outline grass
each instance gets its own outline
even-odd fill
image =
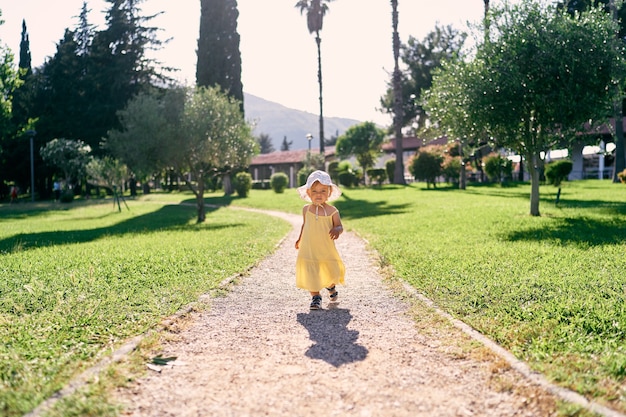
[[[271,251],[290,226],[268,216],[224,209],[209,209],[205,224],[196,224],[195,206],[181,203],[181,195],[167,197],[178,202],[158,203],[159,196],[151,196],[144,201],[127,201],[130,209],[119,212],[108,203],[73,203],[69,205],[21,205],[0,208],[0,324],[0,414],[8,417],[23,415],[65,385],[71,377],[129,338],[155,327],[162,319],[214,289],[225,279],[246,270]]]
[[[421,184],[362,189],[347,189],[337,202],[345,227],[359,232],[378,251],[385,266],[451,314],[489,336],[555,382],[625,413],[626,409],[626,186],[605,181],[590,180],[565,183],[558,208],[554,203],[556,188],[542,186],[541,217],[529,217],[529,185],[472,186],[463,191],[443,187],[430,191]],[[206,224],[196,225],[194,208],[179,203],[190,195],[150,195],[129,203],[132,210],[119,213],[109,205],[72,204],[61,210],[27,204],[0,208],[0,270],[6,279],[0,282],[0,339],[12,341],[6,346],[0,345],[0,409],[8,416],[23,414],[66,383],[71,375],[90,364],[121,341],[155,326],[161,319],[215,287],[224,278],[245,270],[268,252],[289,228],[282,222],[240,210],[209,209]],[[303,204],[293,189],[281,194],[253,189],[248,199],[208,195],[206,203],[253,207],[299,213]],[[93,415],[107,414],[95,405],[86,405]],[[250,251],[239,251],[242,241]]]
[[[605,181],[590,180],[565,183],[558,208],[554,203],[556,188],[549,186],[542,187],[541,217],[528,216],[530,185],[524,184],[509,187],[475,186],[463,191],[445,188],[427,190],[421,183],[407,187],[387,186],[380,189],[345,189],[342,197],[334,203],[339,209],[345,225],[364,236],[396,274],[447,311],[493,339],[554,382],[621,411],[626,412],[626,195],[626,186]],[[303,203],[293,192],[281,198],[270,192],[254,192],[248,200],[237,200],[233,203],[298,212]]]

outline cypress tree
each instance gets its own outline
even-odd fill
[[[21,85],[15,91],[13,95],[13,102],[12,119],[18,129],[24,127],[27,122],[32,109],[33,93],[31,57],[29,37],[25,20],[23,20],[22,25],[18,70],[18,76],[21,81]]]
[[[243,114],[243,88],[241,80],[241,54],[239,49],[240,41],[240,36],[237,31],[237,21],[239,14],[236,0],[201,0],[201,18],[197,52],[196,85],[206,87],[219,86],[228,96],[232,97],[240,102],[240,108]]]
[[[28,34],[25,20],[23,20],[22,25],[22,29],[20,47],[20,53],[19,68],[25,70],[25,73],[20,77],[23,79],[28,76],[32,74],[31,59],[29,36]]]

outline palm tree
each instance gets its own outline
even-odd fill
[[[484,2],[484,27],[485,25],[484,31],[485,41],[487,41],[489,36],[489,23],[488,19],[489,9],[490,0],[483,0]]]
[[[334,0],[300,0],[296,3],[295,7],[300,9],[301,15],[306,11],[308,29],[310,33],[315,33],[315,38],[317,46],[318,62],[319,103],[320,108],[319,121],[320,154],[324,154],[324,133],[323,110],[322,87],[321,46],[320,32],[323,26],[323,20],[324,16],[328,10],[328,3]]]
[[[398,29],[398,0],[391,0],[392,11],[393,41],[394,70],[393,73],[393,86],[394,104],[393,108],[394,116],[393,120],[395,136],[395,152],[396,158],[394,176],[394,184],[405,184],[404,173],[402,133],[403,110],[402,93],[402,75],[399,66],[400,44]]]

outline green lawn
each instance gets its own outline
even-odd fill
[[[554,381],[625,413],[626,409],[626,185],[590,180],[564,184],[559,207],[554,206],[555,187],[542,186],[541,217],[529,217],[529,185],[471,186],[465,191],[443,188],[427,190],[423,184],[347,190],[336,203],[346,227],[364,236],[396,274],[444,309],[490,337]],[[0,345],[0,415],[21,416],[65,384],[73,374],[86,367],[126,339],[154,327],[161,319],[215,288],[225,278],[245,270],[271,251],[290,226],[274,218],[238,210],[209,208],[206,224],[195,224],[195,210],[190,194],[153,194],[128,203],[131,210],[113,208],[110,201],[105,204],[75,202],[68,205],[33,205],[29,203],[0,207],[0,340],[9,342]],[[208,204],[245,206],[299,213],[304,203],[293,189],[281,194],[253,189],[248,199],[207,195]]]

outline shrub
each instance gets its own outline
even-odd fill
[[[495,182],[503,183],[507,180],[512,179],[512,162],[508,158],[504,158],[498,154],[487,155],[484,160],[485,168],[485,172],[487,176],[490,181]]]
[[[458,184],[461,171],[461,161],[459,157],[452,157],[448,156],[444,161],[442,169],[442,173],[447,183]]]
[[[367,170],[367,174],[370,180],[370,183],[375,182],[379,185],[381,185],[387,178],[387,173],[385,169],[383,168],[371,168]]]
[[[545,176],[548,182],[549,183],[557,187],[560,187],[562,181],[566,180],[568,176],[571,172],[573,167],[572,161],[568,160],[560,160],[546,164],[545,169]]]
[[[305,166],[299,170],[297,174],[297,178],[298,186],[300,186],[305,185],[308,177],[315,170],[314,168],[309,166],[309,167]]]
[[[235,182],[234,186],[236,193],[237,191],[238,196],[244,198],[248,196],[250,191],[252,187],[252,177],[250,173],[246,172],[240,172],[235,175]]]
[[[385,169],[390,182],[393,182],[395,174],[395,170],[396,160],[394,159],[390,159],[385,162]]]
[[[283,193],[287,187],[289,182],[288,176],[282,172],[277,172],[272,175],[270,179],[270,185],[272,189],[273,189],[275,193]]]
[[[338,177],[339,171],[339,162],[337,161],[333,161],[328,164],[328,166],[327,171],[331,177],[334,183],[338,183],[339,181]]]
[[[423,148],[415,155],[413,157],[409,163],[409,171],[416,180],[422,180],[426,182],[429,189],[431,184],[436,188],[436,180],[442,173],[442,164],[444,159],[439,149],[434,149],[436,148],[428,146]]]
[[[358,186],[360,181],[362,178],[362,173],[354,169],[352,163],[349,161],[345,160],[338,163],[338,180],[339,184],[343,186],[348,187]]]
[[[352,171],[343,171],[341,172],[340,172],[338,177],[339,179],[339,183],[341,186],[348,187],[352,187],[357,181],[356,177]]]
[[[270,188],[269,181],[267,180],[261,180],[259,181],[253,181],[252,184],[252,189],[257,190],[266,190]]]
[[[66,190],[62,192],[62,193],[59,200],[63,203],[69,203],[73,201],[74,199],[74,192],[71,190]]]

